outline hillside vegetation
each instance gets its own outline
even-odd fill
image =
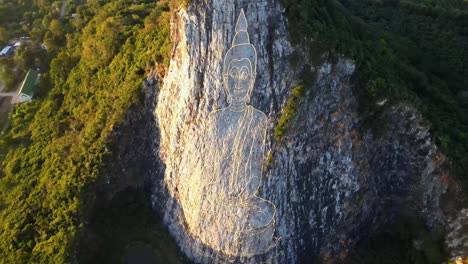
[[[382,0],[347,0],[333,1],[283,0],[290,23],[290,35],[294,44],[303,46],[310,51],[311,61],[316,62],[324,51],[330,51],[335,55],[343,54],[354,59],[357,65],[354,92],[358,97],[361,115],[364,129],[371,129],[377,137],[383,135],[388,124],[383,115],[385,111],[396,105],[403,103],[415,106],[428,122],[435,142],[452,163],[452,173],[458,177],[468,192],[468,2],[461,0],[432,0],[426,1]],[[355,249],[351,251],[350,262],[358,263],[440,263],[447,259],[441,238],[428,233],[423,223],[413,216],[397,220],[404,223],[409,222],[410,226],[397,225],[384,228],[381,233],[360,242]],[[422,249],[416,250],[410,241],[423,241]]]
[[[293,42],[302,45],[311,50],[312,60],[317,59],[312,56],[320,51],[329,50],[353,58],[357,64],[355,92],[360,100],[361,114],[364,119],[366,127],[372,127],[377,134],[384,133],[386,124],[381,115],[385,109],[402,102],[410,103],[418,108],[429,122],[434,139],[440,148],[452,160],[454,172],[465,185],[468,191],[468,42],[468,3],[461,0],[413,1],[386,0],[382,1],[368,0],[363,1],[353,0],[331,1],[283,0],[290,23],[290,35]]]
[[[103,161],[113,147],[108,145],[113,128],[123,120],[130,106],[142,103],[141,85],[146,73],[157,65],[167,65],[170,50],[169,35],[169,4],[150,1],[119,0],[110,2],[104,1],[87,1],[86,5],[77,6],[77,19],[59,19],[47,29],[45,36],[52,34],[49,53],[52,58],[49,72],[44,74],[42,86],[51,88],[45,98],[22,104],[12,112],[10,129],[1,137],[2,157],[0,184],[0,258],[2,263],[68,263],[72,261],[76,238],[84,221],[84,213],[93,200],[93,187],[104,166]]]

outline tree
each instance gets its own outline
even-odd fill
[[[57,19],[53,19],[50,24],[48,28],[49,30],[54,36],[59,37],[64,35],[64,29],[62,23]]]
[[[34,54],[31,49],[30,46],[25,45],[21,45],[17,50],[16,53],[16,57],[17,61],[22,69],[26,71],[30,68],[35,68],[35,58]]]
[[[53,34],[49,31],[45,34],[43,42],[46,47],[50,52],[54,52],[58,49],[59,45],[59,44]]]
[[[20,81],[21,77],[21,74],[14,70],[15,65],[13,60],[11,59],[4,58],[0,58],[0,79],[1,79],[6,91],[10,91],[14,89],[16,84]]]
[[[40,26],[34,26],[30,32],[30,36],[32,41],[35,43],[42,43],[45,34],[45,30]]]
[[[2,46],[7,43],[10,37],[7,30],[4,27],[0,26],[0,43]],[[0,49],[2,48],[4,47],[0,47]]]

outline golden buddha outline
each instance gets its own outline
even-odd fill
[[[227,98],[228,106],[210,113],[201,134],[203,143],[199,153],[200,157],[199,170],[192,175],[197,174],[198,185],[195,181],[190,186],[198,186],[187,191],[189,197],[190,208],[184,212],[188,228],[193,238],[205,246],[230,258],[246,258],[266,253],[277,244],[274,235],[276,207],[269,201],[257,196],[262,180],[263,165],[265,156],[265,149],[267,126],[267,117],[263,112],[249,105],[251,93],[254,87],[256,75],[257,53],[255,47],[251,44],[247,30],[247,21],[242,9],[235,27],[235,34],[231,47],[226,53],[223,63],[223,81]]]

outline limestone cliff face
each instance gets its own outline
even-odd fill
[[[153,205],[164,217],[165,222],[185,254],[194,261],[202,263],[227,262],[257,263],[261,261],[276,263],[302,263],[317,257],[331,261],[346,257],[346,250],[360,238],[391,222],[402,208],[419,216],[434,230],[445,226],[451,209],[446,206],[447,197],[458,192],[446,169],[447,163],[432,142],[429,132],[420,115],[410,107],[401,105],[388,110],[385,117],[389,125],[386,133],[379,137],[362,128],[351,78],[355,70],[354,62],[344,58],[333,58],[325,52],[319,62],[303,60],[293,67],[288,60],[293,51],[304,54],[301,50],[292,47],[288,40],[287,22],[279,0],[259,1],[214,0],[210,1],[197,1],[174,16],[171,26],[174,48],[169,70],[157,95],[156,122],[159,132],[155,134],[155,155],[159,160],[159,171],[154,173]],[[250,41],[257,51],[257,72],[250,105],[267,115],[265,158],[269,165],[263,168],[261,184],[255,196],[270,202],[274,207],[272,231],[274,236],[256,236],[256,240],[247,240],[229,233],[225,236],[206,221],[213,221],[226,225],[226,229],[241,228],[250,212],[240,210],[231,212],[238,218],[229,217],[225,208],[209,213],[214,219],[208,220],[199,212],[206,209],[200,199],[207,195],[201,184],[209,175],[203,174],[202,156],[216,146],[204,144],[203,138],[210,134],[206,129],[210,112],[224,108],[229,104],[223,87],[223,60],[235,34],[235,25],[241,9],[245,10]],[[315,80],[305,88],[306,93],[300,100],[298,110],[288,128],[284,138],[280,143],[273,140],[274,128],[293,87],[302,82],[300,75],[306,71]]]

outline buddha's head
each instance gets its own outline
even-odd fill
[[[256,51],[253,45],[251,45],[247,29],[247,23],[244,12],[242,9],[235,28],[236,33],[233,40],[231,48],[227,52],[225,56],[223,70],[223,76],[224,84],[229,102],[235,101],[236,102],[250,102],[250,95],[254,85],[256,74],[256,68],[257,58]]]

